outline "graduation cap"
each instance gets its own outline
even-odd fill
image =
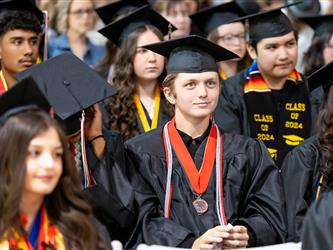
[[[221,25],[226,24],[233,22],[233,20],[245,15],[245,13],[239,5],[235,2],[227,2],[229,3],[221,4],[216,6],[205,8],[191,15],[190,17],[193,22],[201,31],[205,33],[206,36],[212,31]]]
[[[17,83],[11,88],[6,92],[0,96],[0,124],[2,124],[10,117],[23,112],[30,110],[43,110],[47,112],[49,111],[51,106],[44,95],[41,90],[36,83],[31,77],[28,77],[23,79]]]
[[[21,79],[30,76],[34,79],[51,105],[55,110],[57,116],[66,123],[67,135],[76,132],[80,129],[80,123],[81,111],[83,111],[94,104],[99,102],[106,98],[115,94],[116,92],[113,87],[109,84],[92,69],[82,61],[70,52],[69,52],[47,60],[40,64],[35,65],[25,70],[16,74],[17,79]]]
[[[12,10],[19,10],[28,11],[35,15],[39,20],[42,24],[44,21],[44,15],[43,13],[35,4],[28,0],[1,0],[0,3],[0,13],[1,11]]]
[[[103,28],[98,31],[99,32],[118,46],[121,44],[121,40],[127,37],[127,36],[138,28],[148,24],[152,25],[156,27],[160,30],[163,35],[167,35],[169,31],[177,30],[177,29],[166,20],[166,19],[146,5],[132,12],[126,16],[109,24]]]
[[[126,14],[131,11],[137,8],[141,7],[148,4],[149,3],[145,0],[121,0],[106,5],[96,9],[97,15],[101,18],[105,25],[109,23],[117,17],[121,15]]]
[[[288,4],[281,7],[244,16],[234,20],[234,22],[238,21],[249,20],[249,36],[250,40],[259,41],[262,39],[266,38],[282,36],[290,32],[295,30],[289,18],[283,13],[281,9],[294,5],[301,3],[302,2],[293,2],[295,3]]]
[[[329,87],[333,84],[333,59],[331,62],[323,66],[314,72],[307,78],[309,86],[310,91],[312,91],[318,87],[321,86],[323,87],[324,91],[327,91]]]
[[[213,71],[218,72],[218,70],[216,62],[224,60],[228,60],[236,58],[240,58],[237,55],[226,49],[206,39],[196,35],[192,35],[187,37],[175,39],[147,45],[142,47],[168,58],[168,61],[166,67],[167,74],[174,73],[197,73]]]
[[[307,24],[315,31],[314,36],[317,36],[324,33],[333,33],[333,14],[329,14],[331,15],[322,15],[308,16],[300,17],[299,19]]]
[[[55,110],[56,115],[64,122],[67,135],[72,134],[80,130],[81,136],[81,142],[83,169],[85,180],[85,187],[94,186],[96,183],[93,177],[90,173],[86,157],[84,128],[85,116],[85,110],[96,103],[115,94],[115,89],[86,64],[74,55],[69,52],[47,60],[40,64],[33,66],[22,72],[16,74],[17,78],[21,79],[30,75],[34,79],[51,105]]]

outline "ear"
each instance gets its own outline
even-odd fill
[[[256,60],[257,58],[257,53],[255,49],[252,45],[248,44],[247,45],[247,49],[248,53],[252,60]]]
[[[163,90],[163,92],[166,98],[170,104],[175,105],[176,101],[176,98],[172,90],[168,87],[164,87]]]

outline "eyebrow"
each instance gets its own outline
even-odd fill
[[[19,36],[14,36],[9,39],[11,40],[21,40],[26,39],[25,37]],[[38,39],[38,38],[37,34],[36,36],[34,36],[27,38],[29,40],[32,39]]]
[[[36,144],[32,144],[28,147],[39,148],[43,148],[44,146],[45,145]],[[53,148],[55,149],[63,149],[62,145],[60,145],[55,147]]]

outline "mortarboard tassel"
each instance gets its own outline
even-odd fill
[[[85,134],[84,129],[85,117],[85,113],[83,109],[82,113],[81,124],[81,141],[82,159],[83,164],[84,182],[84,188],[86,188],[91,187],[96,185],[96,180],[95,182],[94,178],[90,172],[90,168],[89,170],[86,154],[85,143]]]

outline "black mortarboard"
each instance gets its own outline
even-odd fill
[[[190,17],[193,22],[201,31],[205,33],[206,36],[212,31],[221,25],[226,24],[233,22],[233,20],[245,15],[244,11],[241,8],[236,2],[227,2],[229,3],[222,4],[215,6],[205,8],[191,15]]]
[[[21,79],[28,76],[32,76],[37,83],[52,106],[55,110],[56,115],[62,120],[64,120],[66,127],[66,133],[69,134],[76,132],[80,129],[80,122],[81,112],[96,103],[115,94],[113,87],[109,84],[92,69],[78,58],[71,53],[65,53],[45,61],[41,64],[35,65],[22,72],[16,74],[17,78]]]
[[[265,38],[276,37],[285,35],[293,31],[294,28],[290,20],[280,9],[295,5],[301,2],[296,2],[291,4],[285,5],[279,8],[277,8],[241,17],[233,21],[238,21],[249,20],[249,36],[250,40],[258,41]]]
[[[324,15],[308,16],[300,17],[299,19],[309,25],[315,31],[314,36],[316,36],[325,33],[333,33],[333,14],[329,14],[331,15]]]
[[[149,3],[145,0],[121,0],[106,5],[98,8],[96,10],[97,13],[104,23],[104,24],[108,24],[112,21],[117,17],[121,15],[126,14],[130,11],[148,4]]]
[[[41,90],[36,83],[31,77],[28,77],[23,79],[17,83],[11,88],[6,92],[0,96],[0,124],[4,123],[8,118],[16,114],[32,109],[42,109],[48,112],[50,108],[50,105]]]
[[[322,86],[325,92],[333,83],[333,59],[331,62],[323,66],[310,75],[307,79],[308,81],[310,91],[314,90],[315,89],[320,86]]]
[[[0,13],[1,11],[12,10],[20,10],[29,11],[35,15],[39,20],[42,24],[44,21],[44,15],[42,11],[34,4],[31,1],[27,0],[4,0],[0,1]]]
[[[109,24],[103,28],[98,31],[99,32],[110,40],[119,47],[121,43],[121,39],[126,38],[129,34],[135,30],[140,27],[148,24],[153,25],[161,31],[163,35],[167,35],[169,30],[169,23],[166,19],[146,5],[132,12],[126,16]],[[170,24],[173,32],[176,28]]]
[[[218,70],[216,62],[224,60],[228,60],[236,58],[240,58],[237,55],[226,49],[199,36],[193,35],[187,37],[165,41],[144,46],[143,47],[168,58],[168,61],[166,67],[167,74],[174,73],[199,73],[203,72],[212,71],[218,72]]]

